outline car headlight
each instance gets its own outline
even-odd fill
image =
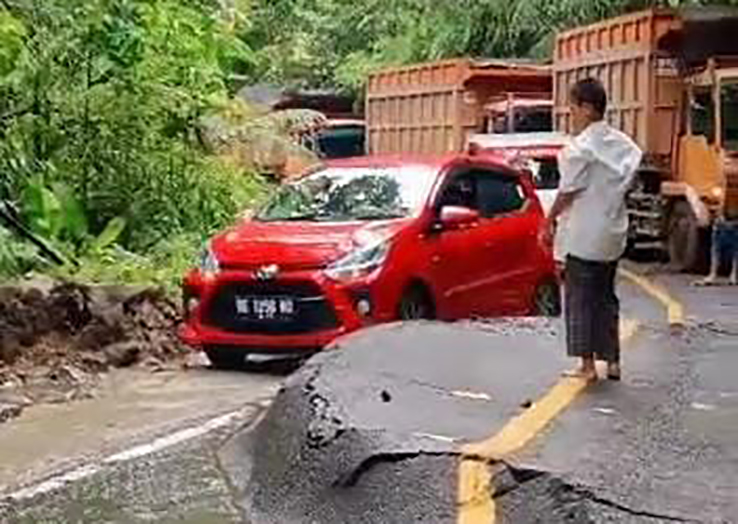
[[[389,240],[385,240],[380,242],[361,247],[350,253],[327,268],[325,273],[329,278],[339,281],[346,281],[364,277],[369,275],[381,267],[385,261],[389,252],[390,244]]]
[[[214,252],[209,245],[203,252],[201,256],[200,267],[201,272],[205,275],[213,275],[217,274],[220,270],[220,264]]]

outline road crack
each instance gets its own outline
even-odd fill
[[[461,457],[463,454],[459,451],[440,451],[436,452],[417,450],[419,451],[401,452],[383,452],[374,454],[361,461],[356,468],[352,469],[349,473],[340,477],[333,484],[334,487],[348,488],[356,486],[361,478],[370,471],[381,465],[388,464],[394,464],[426,457],[432,458],[443,457]]]
[[[496,500],[502,500],[514,493],[528,490],[531,494],[525,493],[526,499],[531,495],[548,497],[556,504],[563,506],[573,505],[586,501],[635,517],[648,518],[668,522],[699,524],[703,521],[641,509],[636,509],[597,495],[590,488],[570,484],[548,472],[514,466],[504,461],[500,461],[504,466],[493,478],[491,496]],[[536,482],[543,485],[534,487],[530,485]]]

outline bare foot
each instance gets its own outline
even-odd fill
[[[598,379],[596,369],[581,368],[581,367],[574,370],[567,371],[562,374],[566,377],[571,378],[583,379],[588,382],[596,382]]]
[[[695,286],[702,287],[714,286],[717,285],[717,277],[711,275],[703,279],[699,280],[694,283]]]
[[[615,381],[621,381],[621,369],[619,363],[609,363],[607,367],[607,379]]]

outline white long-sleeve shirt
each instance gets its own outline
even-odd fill
[[[628,227],[628,219],[625,197],[641,161],[643,154],[636,144],[625,134],[602,121],[591,124],[568,144],[559,155],[559,167],[561,174],[560,193],[577,193],[570,208],[560,217],[555,244],[555,258],[564,261],[568,254],[589,261],[613,261],[621,257],[626,247]]]

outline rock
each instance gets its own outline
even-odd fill
[[[17,336],[11,332],[7,332],[3,333],[0,333],[0,361],[7,365],[11,365],[15,364],[22,354],[22,346]]]
[[[8,404],[0,402],[0,423],[6,422],[11,419],[20,416],[23,410],[23,406],[16,404]]]
[[[55,315],[54,328],[61,331],[71,333],[75,333],[90,322],[92,318],[92,314],[89,309],[89,288],[73,284],[62,284],[52,290],[49,296],[49,306]]]
[[[76,367],[69,365],[61,365],[51,370],[47,375],[49,379],[55,382],[62,383],[74,387],[84,384],[86,381],[87,375],[83,371]]]
[[[185,369],[204,369],[209,367],[210,363],[205,353],[201,351],[194,351],[186,354],[182,367]]]
[[[102,372],[107,371],[109,367],[109,363],[105,355],[98,352],[85,352],[80,357],[80,362],[85,368],[95,372]]]
[[[143,361],[142,366],[152,373],[160,373],[168,370],[164,362],[160,359],[154,356],[149,356]]]
[[[141,351],[139,343],[135,342],[122,342],[108,346],[103,349],[103,353],[106,357],[109,364],[113,367],[128,367],[132,365],[137,361]]]
[[[121,309],[114,310],[112,309],[98,316],[90,323],[82,329],[77,338],[76,344],[79,349],[90,351],[96,351],[107,346],[121,342],[126,339],[126,332],[125,328],[127,321]]]
[[[7,405],[16,405],[22,408],[26,408],[33,404],[32,400],[24,395],[9,391],[4,391],[0,390],[0,404]]]
[[[96,382],[96,374],[107,371],[111,367],[127,367],[149,357],[145,364],[153,372],[164,371],[181,353],[175,330],[180,318],[179,309],[166,296],[162,290],[137,286],[86,286],[70,283],[61,283],[47,279],[25,282],[16,286],[0,286],[0,391],[21,391],[35,402],[63,402],[86,397]]]

